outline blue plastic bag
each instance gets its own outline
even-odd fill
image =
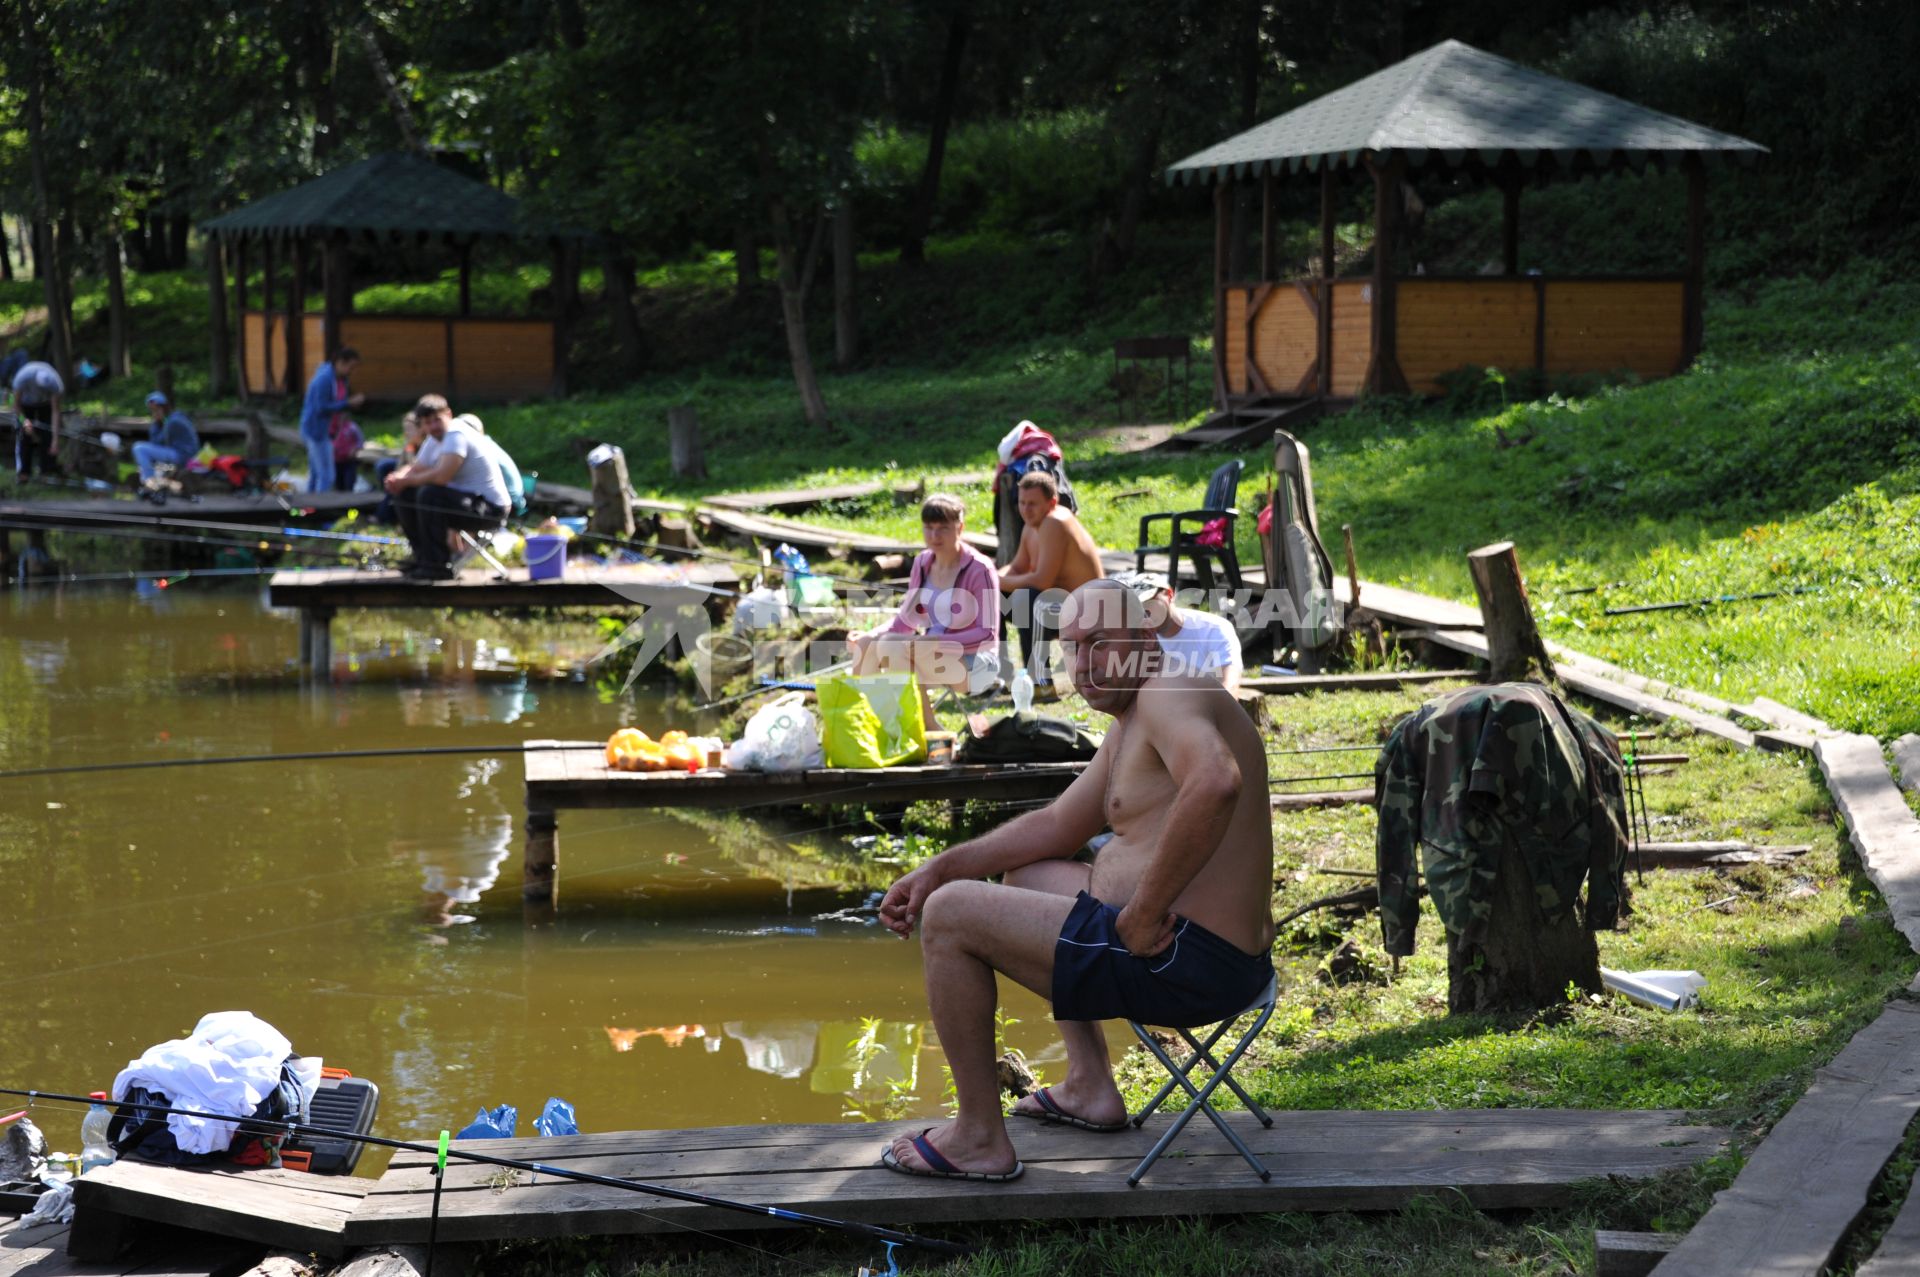
[[[558,1136],[579,1134],[573,1106],[566,1101],[557,1097],[549,1097],[535,1125],[541,1136]]]
[[[485,1138],[513,1138],[517,1124],[517,1108],[505,1103],[490,1112],[484,1108],[477,1111],[474,1121],[457,1133],[455,1138],[462,1139]]]

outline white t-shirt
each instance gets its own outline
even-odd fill
[[[1156,636],[1161,649],[1168,657],[1167,672],[1172,674],[1213,676],[1224,682],[1242,670],[1239,637],[1231,622],[1214,614],[1176,607],[1174,614],[1180,625],[1180,632],[1173,637]]]
[[[483,445],[485,438],[473,434],[457,424],[449,424],[442,438],[437,440],[430,436],[423,440],[416,459],[416,466],[431,468],[445,455],[452,454],[461,457],[461,465],[446,485],[454,491],[477,496],[503,510],[512,506],[500,469]]]

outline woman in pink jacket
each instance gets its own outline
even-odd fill
[[[999,678],[1000,595],[996,565],[964,541],[964,506],[956,496],[934,493],[922,506],[923,539],[927,549],[914,558],[906,597],[896,616],[880,629],[848,636],[856,674],[910,670],[918,675],[924,698],[930,686],[953,687],[968,695],[984,694]],[[926,702],[927,723],[933,724],[930,698]]]

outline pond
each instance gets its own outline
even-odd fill
[[[575,1104],[583,1131],[940,1115],[947,1078],[925,1011],[918,948],[871,924],[860,908],[894,871],[860,863],[846,848],[867,824],[855,810],[820,817],[811,825],[646,812],[576,812],[566,820],[563,911],[552,927],[523,926],[518,883],[523,814],[521,758],[505,750],[487,754],[259,763],[0,779],[0,1085],[77,1093],[102,1088],[150,1044],[184,1035],[207,1011],[250,1010],[288,1034],[297,1050],[376,1081],[382,1092],[377,1134],[422,1139],[464,1125],[481,1105],[516,1104],[524,1135],[549,1095]],[[303,687],[292,672],[298,644],[295,616],[267,609],[261,593],[183,584],[167,590],[0,592],[0,769],[390,747],[507,746],[532,738],[603,739],[619,726],[671,727],[657,692],[615,698],[564,672],[596,646],[590,618],[537,626],[486,618],[384,613],[343,617],[341,651],[361,677],[329,688]],[[1007,1041],[1058,1077],[1065,1066],[1041,1000],[1009,988]],[[43,1110],[36,1116],[57,1149],[78,1147],[78,1115]]]

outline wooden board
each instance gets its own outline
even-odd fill
[[[1595,1229],[1595,1277],[1646,1277],[1684,1235],[1665,1232],[1630,1232]]]
[[[1852,844],[1869,876],[1886,901],[1894,924],[1916,949],[1920,949],[1920,825],[1894,783],[1878,741],[1867,735],[1825,737],[1815,742],[1814,753]]]
[[[1478,607],[1362,579],[1360,583],[1360,606],[1392,626],[1422,629],[1436,629],[1468,632],[1480,630],[1482,618]],[[1334,583],[1334,593],[1343,606],[1352,606],[1350,581],[1343,575],[1338,575]],[[1486,656],[1483,639],[1481,650],[1471,653],[1484,660]]]
[[[1556,661],[1556,670],[1563,685],[1591,699],[1659,721],[1678,720],[1700,732],[1715,736],[1741,748],[1754,748],[1756,743],[1752,733],[1732,722],[1691,706],[1637,689],[1595,673],[1587,666],[1569,661]],[[1488,646],[1483,635],[1467,631],[1437,629],[1424,632],[1419,637],[1450,650],[1485,658]]]
[[[1372,353],[1372,286],[1370,281],[1344,279],[1333,286],[1331,394],[1336,398],[1350,398],[1359,394]]]
[[[1853,1038],[1834,1060],[1816,1073],[1814,1084],[1751,1154],[1732,1186],[1716,1195],[1714,1205],[1654,1272],[1665,1277],[1815,1277],[1830,1264],[1842,1241],[1866,1205],[1870,1188],[1900,1142],[1920,1103],[1920,1004],[1896,1002]]]
[[[1275,812],[1307,810],[1355,805],[1372,805],[1375,796],[1372,787],[1343,790],[1296,793],[1275,793],[1270,795],[1270,809]]]
[[[138,1229],[127,1252],[106,1260],[89,1262],[72,1258],[67,1251],[74,1235],[66,1224],[23,1226],[16,1220],[0,1218],[0,1277],[237,1277],[256,1263],[264,1252],[263,1247],[172,1229]]]
[[[1270,1131],[1238,1112],[1227,1117],[1274,1173],[1264,1185],[1207,1122],[1194,1122],[1136,1189],[1124,1179],[1170,1120],[1156,1116],[1142,1130],[1100,1135],[1020,1122],[1011,1134],[1028,1171],[1010,1185],[969,1184],[905,1177],[877,1165],[882,1146],[901,1133],[925,1128],[927,1120],[871,1124],[776,1126],[597,1134],[552,1139],[472,1142],[476,1151],[531,1157],[580,1169],[839,1217],[897,1225],[1033,1218],[1102,1218],[1291,1210],[1392,1209],[1421,1194],[1456,1191],[1483,1208],[1563,1203],[1577,1180],[1606,1176],[1641,1178],[1698,1162],[1723,1147],[1724,1131],[1680,1124],[1675,1112],[1467,1111],[1277,1113]],[[679,1226],[725,1229],[783,1226],[774,1219],[543,1178],[503,1187],[492,1167],[451,1166],[441,1208],[440,1237],[451,1240],[667,1231]],[[427,1159],[402,1152],[346,1226],[350,1245],[424,1239],[431,1193]]]
[[[328,1255],[341,1253],[344,1224],[370,1189],[373,1181],[342,1176],[313,1175],[286,1170],[190,1169],[121,1160],[75,1181],[76,1232],[92,1217],[121,1217],[179,1226],[242,1241]]]
[[[687,588],[731,590],[738,583],[734,568],[724,564],[703,563],[682,567],[677,578],[647,565],[592,567],[570,565],[564,578],[532,582],[522,569],[515,569],[508,581],[497,581],[488,567],[469,569],[453,580],[430,582],[411,580],[396,571],[375,572],[344,569],[276,572],[269,580],[269,605],[294,608],[395,608],[594,607],[617,609],[672,601]]]
[[[1223,293],[1224,315],[1224,343],[1223,356],[1228,390],[1236,396],[1248,393],[1246,365],[1246,318],[1249,290],[1242,287],[1227,287]]]
[[[1545,348],[1549,376],[1630,371],[1648,380],[1668,376],[1678,367],[1683,351],[1683,284],[1677,280],[1573,280],[1547,282]]]
[[[51,528],[99,526],[135,526],[182,522],[241,522],[253,524],[280,524],[315,519],[330,523],[352,510],[374,508],[382,498],[380,493],[296,493],[202,497],[197,503],[175,498],[160,506],[138,500],[107,497],[0,503],[0,521]]]
[[[822,769],[776,773],[709,770],[693,773],[640,773],[616,771],[605,765],[604,744],[578,741],[578,749],[552,749],[524,754],[528,806],[544,809],[666,807],[725,809],[771,804],[902,802],[936,798],[991,797],[997,799],[1052,798],[1063,791],[1086,766],[1082,763],[965,765],[945,767],[908,766],[885,769]],[[566,742],[534,741],[531,746],[549,746]]]
[[[1883,1234],[1872,1256],[1855,1270],[1855,1277],[1909,1277],[1920,1272],[1920,1183],[1916,1183],[1893,1221]]]
[[[1285,395],[1294,392],[1317,358],[1318,319],[1299,288],[1289,282],[1275,285],[1254,317],[1253,338],[1253,355],[1255,363],[1273,394]],[[1229,330],[1230,359],[1234,331],[1230,315]]]
[[[1317,692],[1358,691],[1386,691],[1446,681],[1479,681],[1482,676],[1481,671],[1470,669],[1447,670],[1411,670],[1332,675],[1280,676],[1260,676],[1243,678],[1241,687],[1267,695],[1307,694]]]

